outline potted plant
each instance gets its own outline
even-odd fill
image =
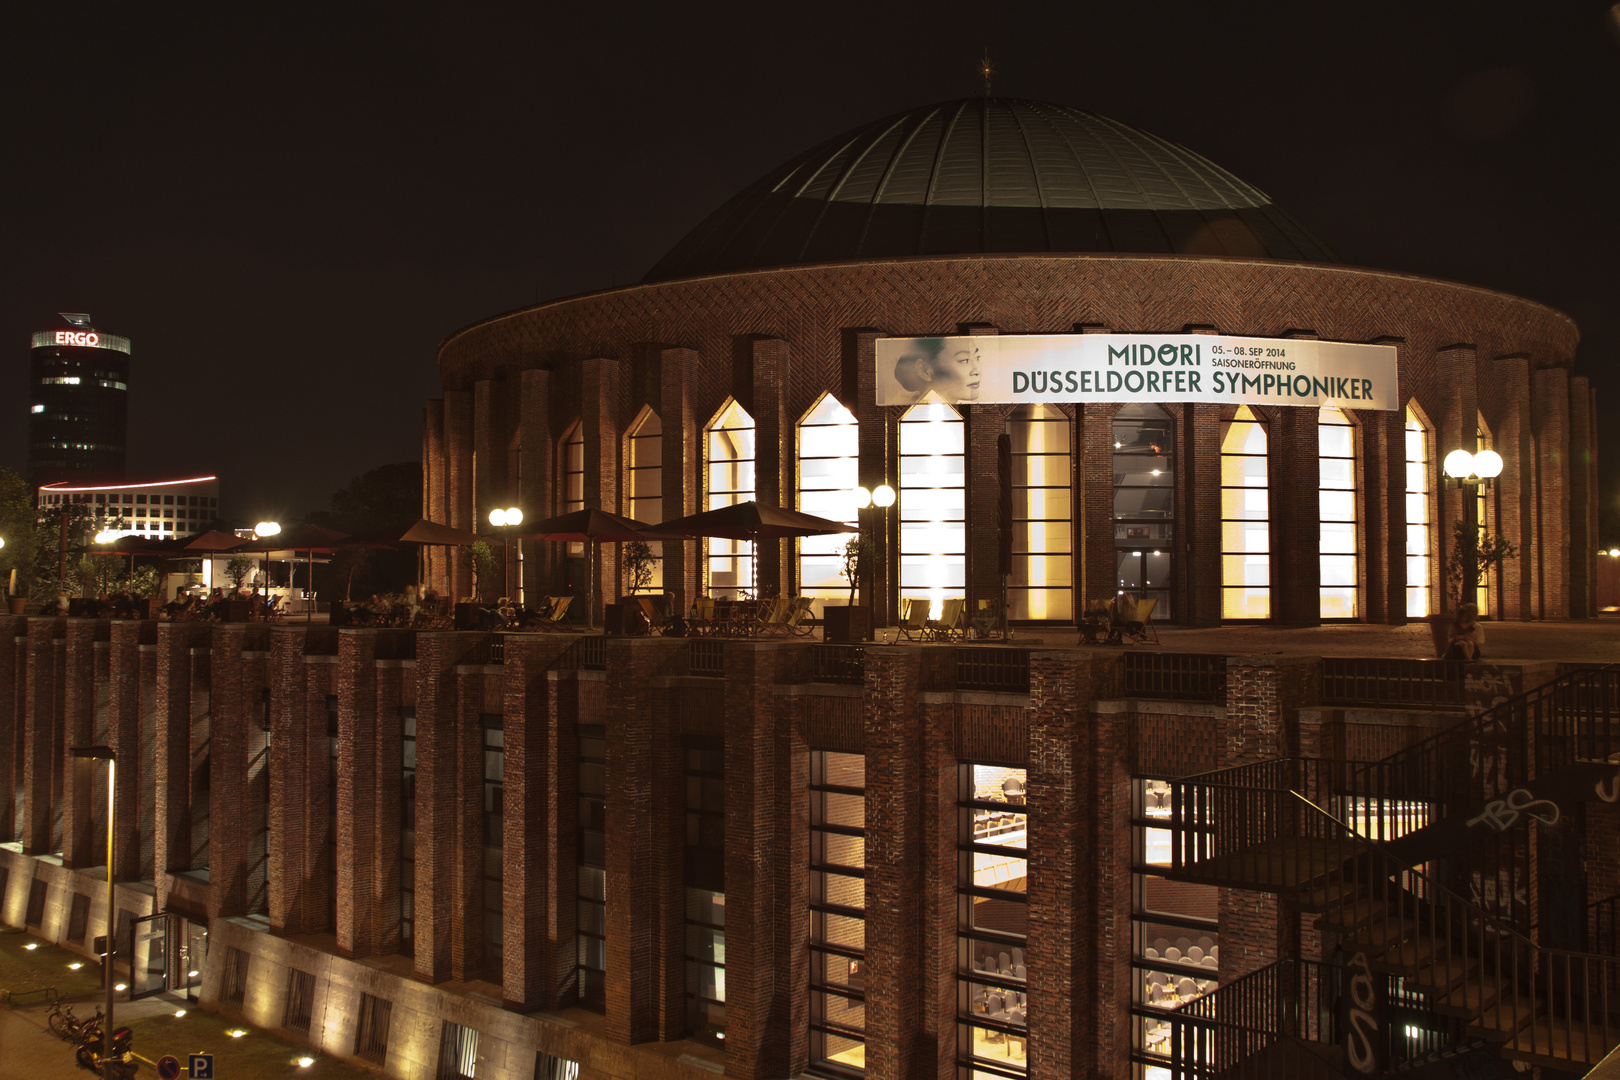
[[[482,588],[495,567],[495,559],[491,546],[485,541],[479,540],[462,549],[463,564],[472,572],[472,597],[470,601],[457,603],[455,609],[455,625],[457,629],[473,629],[477,627],[476,609],[482,601]]]
[[[632,596],[643,589],[650,588],[656,558],[646,541],[634,540],[622,545],[621,562],[625,581]],[[650,623],[637,604],[627,600],[623,600],[613,606],[616,610],[605,615],[610,630],[616,628],[620,633],[641,634],[648,632]]]
[[[849,538],[841,553],[842,563],[840,575],[850,582],[849,605],[823,605],[824,639],[829,642],[849,642],[871,640],[872,621],[870,607],[855,604],[861,572],[875,550],[870,537],[863,533]]]

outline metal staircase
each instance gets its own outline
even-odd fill
[[[1368,1075],[1422,1069],[1445,1057],[1490,1051],[1516,1062],[1584,1073],[1620,1042],[1620,957],[1547,946],[1570,931],[1537,925],[1535,850],[1542,830],[1557,828],[1587,800],[1614,801],[1620,789],[1613,757],[1620,737],[1620,671],[1605,669],[1561,678],[1373,764],[1280,758],[1172,782],[1171,877],[1281,896],[1337,944],[1331,963],[1317,965],[1316,984],[1333,986],[1332,1005],[1318,999],[1307,1004],[1328,1016],[1311,1024],[1255,1022],[1256,1010],[1229,996],[1256,976],[1231,983],[1177,1016],[1172,1042],[1186,1076],[1314,1075]],[[1312,970],[1306,960],[1294,959],[1290,971]],[[1323,1052],[1329,1045],[1342,1049],[1342,1060]]]

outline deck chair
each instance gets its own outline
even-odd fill
[[[1122,627],[1121,632],[1123,639],[1135,644],[1142,644],[1150,641],[1156,645],[1160,643],[1152,618],[1152,614],[1158,602],[1157,598],[1139,600],[1136,602],[1135,619]]]
[[[437,630],[447,630],[454,629],[454,600],[447,596],[438,598],[436,606],[431,609],[424,607],[418,613],[416,625],[418,629]]]
[[[701,635],[712,633],[716,626],[716,611],[715,600],[711,597],[702,596],[695,598],[688,616],[688,621],[694,634]]]
[[[272,597],[264,612],[264,621],[279,621],[284,620],[287,611],[282,605],[283,596],[277,595]]]
[[[673,623],[675,616],[672,605],[667,595],[638,596],[632,597],[649,622],[649,633],[661,634]]]
[[[902,616],[898,628],[900,635],[907,641],[922,641],[928,639],[927,616],[931,604],[927,599],[910,598],[902,598]]]
[[[929,621],[926,625],[935,640],[950,641],[963,639],[965,635],[965,622],[966,600],[958,598],[950,598],[943,601],[940,620]]]
[[[810,621],[812,617],[811,598],[801,596],[793,599],[791,611],[785,624],[785,629],[790,636],[807,636],[813,633],[815,628]]]
[[[566,615],[571,604],[573,596],[562,596],[560,597],[548,597],[549,606],[545,613],[537,616],[531,620],[529,625],[541,631],[562,630],[567,629],[562,624],[562,620]]]
[[[757,632],[761,636],[787,636],[791,633],[788,627],[788,621],[793,611],[794,605],[791,599],[780,598],[765,602],[766,610],[758,620]]]
[[[988,639],[1000,636],[999,604],[996,600],[979,599],[975,601],[974,611],[970,623],[975,636],[980,639]]]

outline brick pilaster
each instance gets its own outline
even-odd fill
[[[752,340],[753,406],[751,411],[756,423],[755,456],[756,499],[763,504],[796,509],[796,442],[795,419],[788,408],[793,370],[793,349],[789,342],[773,338],[760,338]],[[793,595],[792,539],[761,539],[756,545],[757,586],[762,596],[774,588],[780,596]]]
[[[1569,542],[1566,547],[1569,577],[1569,618],[1597,617],[1598,612],[1595,602],[1595,554],[1598,542],[1597,530],[1596,445],[1589,383],[1585,377],[1572,377],[1569,381],[1569,444],[1567,473],[1569,477]]]
[[[804,875],[803,864],[791,861],[793,806],[803,798],[801,791],[784,791],[782,784],[794,774],[791,760],[782,759],[790,744],[790,724],[778,711],[773,692],[783,660],[782,645],[737,642],[726,649],[725,720],[726,823],[727,1075],[742,1080],[798,1075],[807,1065],[808,1042],[793,1028],[794,1002],[808,983],[807,928],[795,933],[808,907],[793,908],[793,878]]]
[[[399,952],[401,941],[400,901],[401,889],[403,726],[402,706],[407,678],[414,679],[414,661],[392,657],[376,659],[374,754],[376,774],[373,806],[368,809],[374,820],[373,850],[361,856],[371,862],[371,892],[369,901],[374,908],[376,953],[384,956]],[[404,650],[410,634],[385,634],[395,642],[389,651]]]
[[[101,767],[72,758],[72,748],[92,745],[95,740],[95,639],[107,624],[92,619],[69,619],[66,630],[64,686],[63,795],[61,803],[64,866],[77,868],[105,864],[105,852],[95,844],[97,809],[92,798],[95,776]],[[99,814],[105,815],[104,805]]]
[[[591,358],[581,364],[583,407],[581,419],[584,442],[584,501],[587,508],[594,507],[619,514],[620,431],[615,412],[621,386],[621,365],[615,359]],[[593,625],[601,625],[603,604],[618,597],[618,565],[610,553],[617,549],[588,544],[588,565],[593,568],[591,588],[594,592]]]
[[[22,838],[24,854],[47,854],[51,852],[53,779],[61,762],[61,737],[57,727],[55,701],[57,650],[55,639],[65,631],[65,619],[51,617],[36,617],[28,620],[24,731],[23,735]]]
[[[1535,447],[1532,422],[1530,364],[1528,357],[1519,356],[1496,359],[1490,364],[1490,376],[1482,386],[1482,400],[1491,407],[1494,447],[1503,459],[1503,471],[1494,483],[1495,531],[1518,547],[1520,556],[1504,563],[1499,574],[1498,617],[1509,619],[1530,619],[1536,612],[1535,535]]]
[[[1319,412],[1316,408],[1282,407],[1274,410],[1268,459],[1271,512],[1271,579],[1273,619],[1289,624],[1312,627],[1320,624],[1320,515]]]
[[[161,907],[167,896],[167,872],[191,868],[190,768],[192,665],[191,650],[195,642],[206,639],[208,625],[197,623],[163,623],[157,627],[154,786],[155,791],[154,880]]]
[[[358,957],[373,955],[378,951],[379,906],[375,886],[373,854],[378,840],[378,780],[381,772],[377,758],[377,631],[345,628],[339,631],[337,683],[338,711],[338,741],[336,837],[337,947],[343,954]]]
[[[605,713],[607,794],[605,832],[607,892],[607,1029],[613,1039],[631,1043],[681,1037],[685,1029],[683,981],[673,976],[684,954],[684,905],[671,903],[666,891],[682,878],[684,832],[670,827],[683,818],[684,759],[678,740],[678,728],[656,723],[653,678],[676,661],[678,641],[609,638]],[[728,961],[732,953],[730,918],[732,898],[728,894]],[[732,989],[728,979],[728,1014]]]
[[[453,756],[440,763],[454,773],[448,780],[449,811],[451,818],[450,872],[448,878],[451,895],[451,977],[460,980],[484,978],[483,935],[483,744],[482,709],[484,673],[482,665],[467,664],[457,668],[453,732],[449,736]]]
[[[659,353],[660,376],[660,421],[663,434],[662,469],[663,517],[668,520],[698,512],[701,460],[701,420],[694,415],[691,386],[699,361],[699,353],[689,349],[664,349]],[[676,606],[679,611],[687,611],[699,591],[701,554],[699,545],[666,542],[663,549],[663,579],[665,589],[675,594]]]
[[[556,439],[550,423],[550,398],[551,372],[542,369],[522,371],[518,376],[521,405],[515,422],[519,447],[517,491],[519,508],[536,520],[552,514]],[[553,588],[557,544],[547,541],[520,541],[524,561],[523,572],[524,603],[532,607]]]
[[[304,626],[275,627],[270,634],[269,680],[271,725],[269,801],[270,838],[269,849],[269,919],[273,930],[283,933],[306,933],[303,896],[320,854],[309,849],[307,818],[315,813],[324,813],[324,806],[311,805],[308,768],[309,729],[307,671],[303,653],[308,632]]]
[[[905,1080],[934,1075],[933,1063],[919,1062],[919,1035],[923,1027],[924,989],[915,976],[922,961],[918,931],[922,918],[920,846],[922,807],[917,795],[920,772],[921,721],[918,700],[921,665],[920,650],[876,646],[867,650],[863,704],[863,735],[866,751],[866,933],[868,973],[866,981],[867,1068],[869,1075]]]
[[[446,490],[444,408],[443,398],[429,400],[424,408],[423,423],[423,501],[421,516],[426,520],[443,522],[448,520],[445,500]],[[447,592],[449,587],[445,548],[428,546],[422,549],[423,580],[441,592]]]
[[[252,869],[253,816],[250,793],[248,741],[254,695],[241,657],[247,646],[248,623],[223,623],[211,627],[209,691],[210,715],[210,810],[208,914],[211,920],[249,914],[249,880]]]
[[[1320,657],[1251,656],[1227,658],[1227,714],[1219,765],[1226,768],[1297,754],[1300,746],[1299,709],[1317,704],[1320,687]],[[1274,894],[1223,888],[1220,893],[1221,944],[1220,975],[1223,983],[1298,952],[1298,913],[1287,909]]]
[[[471,391],[446,390],[443,399],[444,432],[445,514],[444,523],[460,529],[473,530],[473,404]],[[460,549],[444,549],[451,596],[457,598],[471,594],[471,573],[463,564]]]
[[[557,720],[548,691],[547,671],[571,641],[525,635],[508,638],[503,671],[504,785],[503,830],[503,997],[509,1009],[524,1011],[557,1006],[553,974],[554,948],[549,932],[556,909],[561,905],[574,906],[574,892],[563,895],[550,875],[546,853],[560,837],[556,817],[548,813],[548,790],[559,778],[561,763],[554,759],[553,740],[548,737]]]
[[[108,743],[121,765],[116,771],[116,804],[120,811],[114,852],[116,880],[130,881],[139,877],[141,865],[141,815],[137,809],[142,755],[140,751],[142,638],[155,635],[155,623],[115,621],[110,626]]]
[[[1434,600],[1434,610],[1452,611],[1454,607],[1447,571],[1454,556],[1453,524],[1465,519],[1464,499],[1476,497],[1473,489],[1461,490],[1457,483],[1444,476],[1443,461],[1447,454],[1459,448],[1473,452],[1478,449],[1478,402],[1475,346],[1471,345],[1454,345],[1439,350],[1435,360],[1441,389],[1430,415],[1436,425],[1431,452],[1432,474],[1436,485],[1434,538],[1436,546],[1434,564],[1438,575],[1439,593]]]
[[[433,983],[451,978],[455,892],[455,868],[458,804],[456,736],[458,692],[457,662],[478,636],[464,633],[420,633],[417,638],[416,821],[414,943],[416,976]]]
[[[1536,615],[1545,619],[1569,618],[1570,610],[1570,428],[1571,397],[1568,371],[1561,368],[1543,368],[1534,372],[1532,388],[1532,411],[1536,451],[1537,523],[1534,556],[1539,567],[1541,588]]]
[[[22,739],[25,728],[26,641],[27,619],[20,616],[0,615],[0,842],[11,842],[17,831],[15,795],[23,789],[21,769],[24,760]]]
[[[1184,564],[1180,572],[1187,609],[1177,619],[1195,626],[1219,626],[1223,617],[1222,539],[1221,532],[1220,487],[1221,406],[1214,404],[1193,404],[1185,407],[1180,431],[1182,448],[1176,463],[1184,478],[1175,522],[1177,558]]]
[[[858,482],[872,491],[884,483],[898,490],[896,422],[903,410],[876,405],[875,344],[881,335],[873,331],[851,330],[842,334],[842,361],[844,370],[852,376],[844,381],[854,392],[853,400],[843,400],[858,420]],[[894,507],[884,509],[874,505],[860,512],[860,526],[874,543],[872,565],[864,569],[859,603],[871,608],[874,628],[896,623],[897,578],[892,575],[897,544],[898,515]]]

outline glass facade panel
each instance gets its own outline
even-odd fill
[[[650,524],[658,524],[664,520],[662,489],[662,456],[663,442],[660,417],[649,409],[633,428],[629,437],[629,515],[632,519]],[[653,557],[652,578],[645,590],[655,593],[662,591],[662,541],[648,541]]]
[[[810,752],[810,936],[811,1064],[816,1069],[838,1073],[865,1074],[864,1022],[865,960],[864,913],[865,888],[864,797],[864,756],[820,750]]]
[[[1074,616],[1072,578],[1072,488],[1071,421],[1053,405],[1038,404],[1019,407],[1008,421],[1011,446],[1013,542],[1012,578],[1008,592],[1009,618],[1071,620]]]
[[[1270,618],[1269,498],[1268,446],[1266,424],[1247,406],[1239,406],[1233,418],[1221,424],[1221,479],[1223,617],[1229,619],[1261,619]]]
[[[934,402],[911,407],[899,421],[899,448],[900,596],[930,599],[936,617],[944,599],[965,597],[965,426],[960,415],[948,405]]]
[[[1414,410],[1408,405],[1405,428],[1406,460],[1407,600],[1407,617],[1424,617],[1432,612],[1431,588],[1430,465],[1430,439],[1428,431]]]
[[[705,511],[754,500],[755,496],[755,424],[751,416],[733,400],[706,431]],[[706,540],[708,555],[706,563],[709,595],[721,599],[736,599],[753,591],[753,543],[745,541],[711,538]]]
[[[836,398],[826,394],[800,423],[798,450],[798,507],[799,511],[853,526],[858,525],[854,491],[859,484],[858,470],[859,434],[856,418]],[[813,615],[821,617],[825,603],[849,604],[850,584],[841,574],[843,565],[842,554],[851,534],[832,534],[799,539],[799,593],[811,599]]]
[[[1028,999],[1027,936],[1028,813],[1026,803],[1026,769],[996,765],[963,763],[959,768],[958,835],[958,1070],[961,1077],[984,1072],[1001,1076],[1027,1076]]]
[[[1357,531],[1355,428],[1338,407],[1324,406],[1319,410],[1318,427],[1319,459],[1319,614],[1322,619],[1353,619],[1359,617],[1359,580],[1356,537]]]
[[[1174,419],[1163,409],[1152,405],[1128,404],[1116,413],[1112,423],[1113,448],[1114,524],[1117,590],[1144,599],[1158,599],[1152,615],[1153,619],[1172,618],[1173,545],[1175,538],[1174,464],[1175,446]]]

